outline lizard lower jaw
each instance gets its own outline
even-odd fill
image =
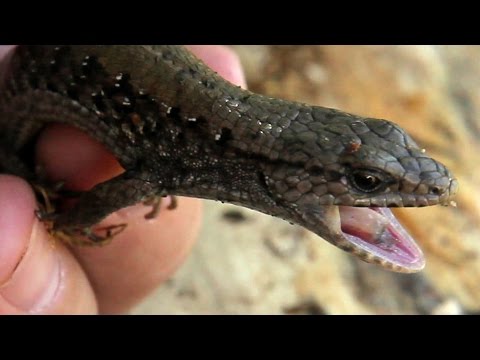
[[[390,209],[377,207],[363,208],[340,206],[339,209],[341,230],[345,239],[354,246],[353,252],[357,253],[360,257],[369,262],[377,262],[392,270],[402,272],[416,272],[422,270],[425,265],[425,259],[421,250],[412,238],[394,216]]]

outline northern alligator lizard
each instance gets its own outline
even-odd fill
[[[184,48],[179,46],[20,46],[15,49],[0,77],[0,171],[18,175],[33,183],[40,182],[32,160],[32,144],[41,130],[50,122],[66,123],[83,130],[110,150],[125,170],[123,174],[81,194],[75,206],[67,211],[43,216],[53,221],[52,232],[68,237],[87,235],[93,242],[103,238],[92,233],[91,227],[116,210],[153,197],[177,195],[211,199],[240,205],[296,223],[312,231],[324,239],[368,262],[379,264],[388,269],[401,272],[414,272],[423,269],[425,259],[420,249],[394,217],[388,207],[442,205],[449,205],[458,185],[452,174],[440,163],[426,155],[405,131],[392,122],[353,115],[338,110],[267,97],[244,90],[225,81]]]

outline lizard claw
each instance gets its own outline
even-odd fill
[[[143,203],[146,206],[150,206],[152,207],[151,211],[147,213],[144,217],[146,218],[144,219],[153,219],[157,217],[160,211],[160,206],[164,197],[166,197],[166,195],[156,195],[146,199]],[[171,196],[171,202],[167,208],[168,210],[172,210],[176,208],[177,206],[177,200],[176,196]]]
[[[70,245],[81,246],[104,246],[109,244],[111,240],[123,231],[127,226],[127,224],[118,224],[104,227],[93,230],[91,227],[79,229],[57,230],[50,228],[49,231],[54,237],[60,239],[61,241]],[[99,232],[105,232],[101,236]]]
[[[51,186],[46,186],[38,184],[32,184],[38,198],[39,208],[35,213],[39,220],[44,223],[49,233],[56,238],[69,245],[86,246],[100,246],[107,245],[111,240],[125,229],[128,224],[123,224],[113,225],[96,229],[94,233],[91,227],[83,228],[65,229],[63,230],[55,229],[55,221],[59,215],[56,211],[55,202],[59,197],[59,193],[72,197],[78,196],[79,192],[61,190],[65,184],[62,182],[58,182]],[[99,232],[104,232],[104,235],[99,235]],[[158,205],[154,204],[154,207]]]

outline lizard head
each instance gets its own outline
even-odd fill
[[[340,248],[354,253],[365,261],[380,264],[386,268],[400,272],[416,272],[424,267],[425,261],[422,252],[413,239],[400,224],[388,208],[393,207],[419,207],[439,204],[448,205],[457,191],[458,184],[446,167],[430,157],[397,125],[385,120],[363,119],[346,114],[341,120],[323,123],[320,132],[317,125],[306,126],[316,129],[315,136],[300,136],[286,129],[281,139],[289,152],[281,160],[266,168],[265,182],[276,202],[288,212],[282,216],[307,228]]]

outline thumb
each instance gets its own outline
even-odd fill
[[[54,242],[33,213],[36,206],[35,197],[29,186],[24,180],[8,175],[0,175],[0,314],[97,313],[97,306],[93,291],[82,269],[69,251],[59,242]]]

